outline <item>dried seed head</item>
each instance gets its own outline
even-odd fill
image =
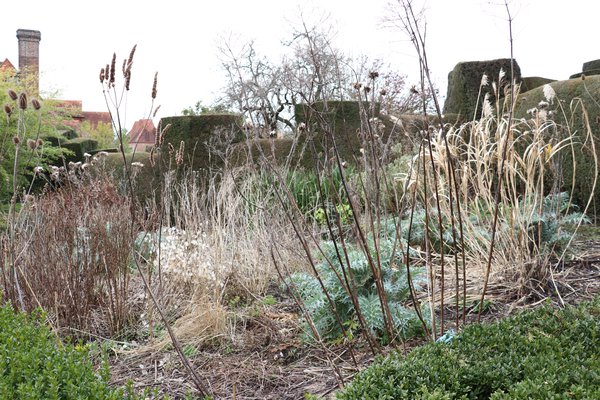
[[[383,88],[380,92],[381,97],[382,96],[386,96],[387,95],[387,91],[384,89]]]
[[[105,69],[105,81],[108,81],[110,76],[110,68],[109,64],[106,64]]]
[[[21,141],[19,137],[17,136],[13,136],[13,142],[15,145],[19,145]]]
[[[114,85],[115,79],[116,61],[116,53],[113,53],[113,55],[110,68],[110,84],[113,85]]]
[[[178,150],[176,154],[176,165],[178,165],[178,166],[183,164],[184,156],[185,143],[184,141],[180,141],[180,145]]]
[[[129,57],[127,61],[127,70],[131,70],[133,59],[137,47],[137,43],[136,46],[135,44],[130,52],[130,53]]]
[[[40,110],[41,108],[41,103],[36,99],[32,99],[31,102],[32,105],[35,110]]]
[[[125,89],[128,91],[130,87],[131,75],[131,74],[130,70],[126,70],[125,73]]]
[[[357,82],[353,85],[354,89],[359,90],[361,89],[362,85],[360,82]]]
[[[369,74],[369,78],[372,80],[374,80],[378,78],[379,77],[379,73],[376,71],[371,71]]]
[[[100,81],[101,85],[104,81],[105,79],[105,69],[103,68],[101,68],[99,76]]]
[[[585,74],[582,73],[581,76],[581,80],[585,80],[586,78]]]
[[[8,117],[10,117],[12,114],[12,108],[7,104],[4,105],[4,110]]]
[[[152,99],[155,99],[157,94],[157,78],[158,72],[156,72],[154,78],[151,95]]]
[[[367,93],[369,93],[371,90],[371,88],[367,86],[364,87],[364,92]]]
[[[27,107],[27,98],[26,93],[22,92],[19,96],[18,102],[20,110],[25,110]]]
[[[33,139],[28,139],[27,142],[27,147],[32,150],[35,150],[37,147],[37,141]]]
[[[155,109],[153,113],[153,119],[157,114],[158,110],[160,109],[161,105],[158,105]]]
[[[44,142],[43,139],[39,138],[38,140],[37,138],[37,145],[38,147],[43,146]]]
[[[125,58],[123,61],[122,68],[122,72],[125,77],[126,75],[127,60]]]
[[[159,135],[157,135],[157,146],[155,147],[159,147],[162,146],[166,134],[170,129],[172,125],[171,124],[167,124],[164,129],[161,130]]]
[[[8,93],[9,97],[14,101],[16,101],[18,97],[17,93],[14,90],[10,89],[9,88]]]
[[[155,148],[153,147],[150,152],[150,158],[149,156],[150,161],[150,165],[153,166],[155,165]]]

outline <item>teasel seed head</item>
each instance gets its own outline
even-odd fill
[[[387,95],[387,91],[384,89],[383,88],[380,92],[380,96],[385,96]]]
[[[109,82],[108,81],[110,76],[110,68],[109,64],[106,64],[105,69],[105,81]]]
[[[37,147],[39,147],[43,146],[44,142],[43,139],[39,138],[38,140],[37,138],[36,144],[37,142]]]
[[[33,139],[28,139],[27,142],[27,147],[33,151],[34,150],[37,148],[37,141]]]
[[[8,117],[10,117],[11,116],[13,111],[11,107],[9,106],[11,105],[5,104],[4,106],[4,110]]]
[[[104,81],[105,79],[105,69],[103,68],[101,68],[99,76],[100,81],[101,85]]]
[[[21,110],[25,110],[27,107],[27,97],[25,92],[22,92],[19,96],[18,103],[19,107]]]
[[[364,89],[365,93],[369,93],[371,91],[371,87],[367,86],[365,86]]]
[[[19,145],[21,141],[19,137],[17,136],[13,136],[13,142],[15,145]]]
[[[376,71],[371,71],[369,74],[369,78],[372,80],[374,80],[378,78],[379,77],[379,73]]]
[[[357,82],[353,85],[354,89],[359,90],[361,89],[362,85],[360,82]]]
[[[9,88],[8,93],[9,97],[14,101],[16,101],[18,97],[17,93],[14,90],[10,89]]]
[[[40,110],[41,108],[41,103],[35,98],[31,100],[31,103],[34,109],[36,110]]]
[[[157,78],[158,72],[156,72],[154,78],[151,95],[152,99],[155,99],[157,94]]]

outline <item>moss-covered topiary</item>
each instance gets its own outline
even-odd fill
[[[479,117],[482,114],[480,109],[474,114],[483,75],[487,75],[490,83],[498,80],[501,68],[506,74],[507,82],[510,82],[511,66],[511,59],[495,59],[497,60],[464,62],[458,63],[448,75],[448,84],[447,95],[444,107],[444,114],[459,114],[465,118],[470,119],[475,115]],[[520,68],[516,60],[514,60],[514,77],[517,83],[521,83],[521,73]],[[486,92],[491,94],[490,100],[494,99],[491,89],[491,85],[482,87],[482,97]]]
[[[522,84],[521,82],[520,92],[523,93],[536,88],[555,81],[557,80],[534,76],[532,77],[526,77],[522,78]]]
[[[556,94],[556,98],[549,108],[555,111],[555,121],[562,126],[568,125],[575,134],[576,145],[575,150],[575,183],[573,189],[573,160],[570,151],[563,152],[562,167],[564,178],[564,190],[572,191],[574,202],[581,207],[585,206],[591,193],[593,182],[595,178],[594,157],[589,140],[584,147],[586,127],[583,117],[583,108],[587,113],[588,119],[595,141],[596,155],[600,158],[600,105],[600,76],[592,76],[585,79],[574,79],[550,83]],[[526,111],[538,106],[541,100],[546,100],[542,86],[520,95],[517,100],[515,114],[516,118],[531,118]],[[593,201],[589,213],[592,217],[600,214],[600,181],[595,188]],[[561,112],[558,101],[562,104],[566,116]]]
[[[329,101],[325,102],[317,102],[309,106],[305,104],[296,105],[295,110],[295,117],[298,124],[304,123],[313,135],[317,152],[322,152],[332,147],[328,140],[325,130],[329,130],[333,135],[340,157],[344,160],[351,162],[356,158],[360,156],[360,149],[362,146],[362,140],[358,134],[362,127],[362,122],[365,118],[361,118],[361,109],[369,109],[371,105],[354,101]],[[368,111],[369,118],[374,118],[379,117],[380,105],[376,103],[373,108]]]

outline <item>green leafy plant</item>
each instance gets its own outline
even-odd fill
[[[45,316],[39,312],[28,314],[14,311],[11,305],[8,303],[0,307],[0,372],[0,398],[7,399],[89,399],[106,400],[139,399],[132,387],[115,389],[109,386],[110,374],[106,361],[98,369],[91,363],[88,346],[62,344],[44,323]]]
[[[600,350],[600,296],[592,301],[558,311],[549,306],[533,311],[522,313],[497,323],[486,325],[470,325],[465,327],[463,332],[447,341],[430,344],[415,349],[407,356],[397,353],[381,359],[359,374],[346,389],[337,394],[338,399],[390,398],[397,399],[538,399],[563,398],[586,399],[600,398]]]
[[[414,309],[405,306],[410,290],[405,268],[393,236],[382,235],[378,240],[381,276],[389,308],[397,334],[403,339],[409,338],[422,333],[422,326]],[[384,326],[384,317],[374,278],[364,251],[354,244],[346,244],[346,252],[348,264],[343,266],[350,276],[351,286],[355,293],[359,307],[370,333],[384,343],[390,341]],[[315,266],[328,294],[333,301],[337,312],[345,328],[347,336],[359,330],[357,311],[349,293],[340,283],[339,276],[343,275],[342,267],[336,256],[336,244],[332,241],[326,241],[321,245],[323,252],[322,261]],[[290,276],[290,281],[297,290],[321,337],[328,340],[343,340],[343,334],[325,294],[315,276],[307,273],[297,273]],[[414,267],[411,271],[413,283],[417,287],[424,282],[424,269]],[[373,237],[369,237],[369,247],[372,257],[376,257]],[[312,332],[306,328],[306,339],[314,339]]]

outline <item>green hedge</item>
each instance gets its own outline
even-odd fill
[[[139,398],[129,390],[115,389],[109,386],[109,371],[106,365],[97,372],[90,360],[90,356],[85,346],[75,346],[61,343],[43,322],[43,315],[36,314],[15,313],[9,304],[0,307],[0,399],[37,400],[66,399],[103,399],[134,399]]]
[[[585,79],[573,79],[549,83],[556,93],[556,98],[549,108],[555,112],[555,121],[559,124],[564,125],[568,123],[572,132],[575,132],[575,159],[576,163],[575,184],[573,190],[573,159],[569,150],[563,151],[562,166],[564,178],[564,190],[573,192],[574,202],[583,209],[592,191],[592,185],[595,177],[594,164],[594,154],[591,150],[591,143],[585,140],[585,124],[582,114],[582,107],[573,99],[581,99],[588,116],[588,120],[593,133],[596,155],[600,159],[600,76],[592,76]],[[532,118],[526,111],[538,106],[539,102],[545,99],[543,87],[539,87],[522,94],[518,97],[515,112],[516,118]],[[594,198],[588,215],[595,216],[600,215],[600,181],[594,190]],[[558,100],[562,104],[566,114],[566,119],[558,106]]]
[[[338,399],[575,399],[600,399],[600,296],[593,301],[560,311],[547,307],[515,316],[496,323],[485,325],[474,324],[466,327],[463,332],[446,343],[427,344],[414,350],[405,357],[399,353],[394,353],[384,359],[380,359],[357,376],[347,388],[336,395]]]
[[[204,114],[197,116],[180,116],[163,118],[160,123],[161,127],[171,126],[165,135],[163,147],[163,153],[165,161],[173,158],[168,156],[170,145],[174,151],[178,150],[182,141],[185,143],[185,153],[184,160],[187,166],[191,166],[195,171],[221,165],[221,160],[217,155],[209,153],[209,144],[217,151],[223,151],[225,143],[219,143],[220,139],[226,143],[225,137],[231,135],[234,143],[242,141],[245,137],[242,128],[243,120],[241,115],[225,113],[223,114]]]

